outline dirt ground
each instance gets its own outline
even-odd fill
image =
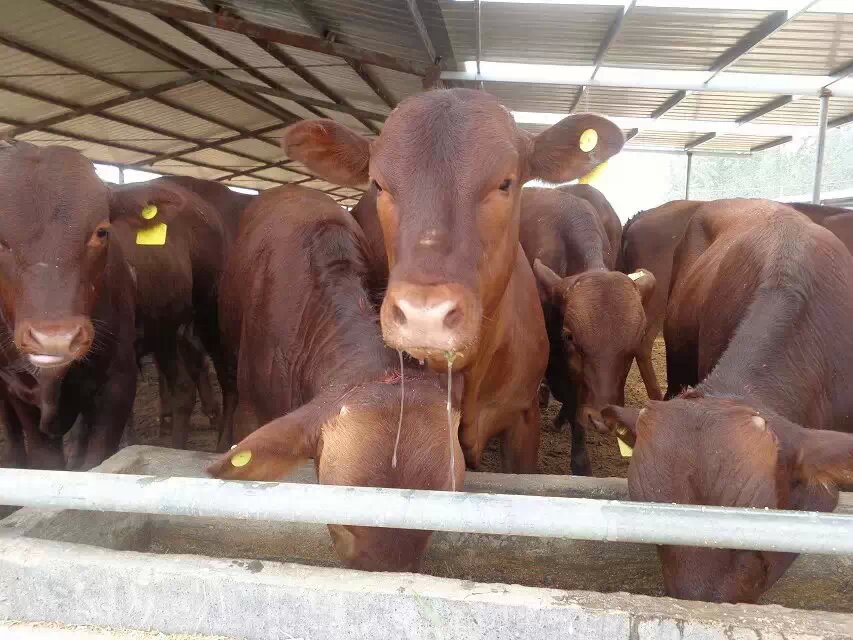
[[[134,410],[134,422],[131,437],[131,443],[170,446],[168,432],[159,433],[159,407],[157,377],[156,370],[150,362],[145,363],[140,379]],[[542,436],[539,457],[539,471],[548,474],[568,474],[571,448],[569,432],[554,432],[553,423],[561,404],[553,399],[542,415]],[[620,456],[615,438],[603,436],[592,430],[587,430],[587,444],[594,477],[626,477],[628,460]],[[192,427],[188,445],[191,450],[214,451],[216,436],[207,419],[197,407],[192,418]],[[645,389],[635,364],[629,375],[626,390],[626,405],[640,407],[647,399]],[[484,455],[481,471],[500,471],[500,457],[498,440],[494,440]],[[653,360],[661,385],[665,387],[665,354],[663,341],[659,338],[655,345]]]

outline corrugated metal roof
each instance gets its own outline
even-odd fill
[[[640,5],[633,10],[603,61],[607,66],[705,70],[709,68],[720,56],[762,22],[771,13],[766,11],[730,11],[644,7]]]
[[[146,97],[111,108],[108,113],[138,125],[121,124],[93,115],[71,118],[53,125],[55,130],[100,141],[90,143],[37,131],[21,136],[39,143],[69,142],[100,162],[137,163],[153,156],[177,153],[175,157],[154,164],[155,170],[216,178],[257,168],[257,172],[233,177],[233,183],[260,189],[304,177],[305,167],[265,167],[285,159],[276,139],[281,129],[263,132],[261,141],[251,137],[182,155],[178,152],[278,123],[273,115],[202,81],[161,94],[197,116]],[[603,59],[605,67],[709,71],[716,61],[773,14],[767,11],[700,10],[645,7],[641,0],[627,16]],[[481,7],[482,61],[590,66],[621,10],[621,6],[484,2]],[[0,36],[16,39],[52,57],[58,56],[135,89],[187,77],[186,71],[135,48],[127,39],[115,37],[43,0],[0,0]],[[334,41],[424,63],[431,62],[406,2],[393,0],[219,0],[245,19],[309,35],[330,35]],[[205,38],[276,85],[310,99],[330,102],[333,93],[357,108],[387,115],[390,108],[343,58],[284,45],[271,45],[303,67],[298,73],[245,36],[207,26],[186,23],[181,29]],[[123,95],[123,89],[0,44],[0,82],[45,95],[44,101],[0,90],[0,135],[14,128],[5,122],[33,122],[70,113],[55,101],[86,106]],[[853,62],[853,15],[805,13],[790,22],[737,60],[730,69],[745,72],[828,74]],[[566,113],[573,107],[614,117],[648,118],[670,103],[674,90],[588,87],[582,94],[579,86],[568,84],[489,82],[484,86],[513,111]],[[416,0],[434,47],[450,69],[476,57],[474,3],[449,0]],[[257,85],[260,80],[154,15],[98,0],[92,4],[150,34],[152,46],[161,41],[189,57],[193,69],[211,68],[227,77]],[[655,128],[677,121],[736,121],[773,101],[775,96],[758,93],[689,93],[659,117]],[[818,98],[799,98],[753,121],[758,124],[811,125],[817,121]],[[420,77],[365,64],[363,68],[396,102],[422,90]],[[286,98],[263,95],[256,100],[304,119],[323,113],[363,134],[372,135],[361,121],[335,110],[306,107]],[[710,132],[641,131],[627,147],[680,149]],[[747,151],[776,139],[762,136],[744,136],[736,130],[697,146],[696,151]],[[853,113],[853,98],[832,98],[829,118],[838,119]],[[200,0],[169,0],[173,4],[208,12]],[[110,143],[146,149],[146,154],[109,147]],[[355,196],[359,191],[336,189],[338,196]],[[193,165],[192,161],[222,167],[222,171]],[[335,186],[319,181],[307,184],[330,190]],[[531,133],[545,129],[543,125],[524,125]],[[315,87],[298,74],[316,77]]]
[[[799,17],[759,44],[732,67],[734,71],[751,72],[828,75],[849,63],[853,57],[853,14],[808,13]]]

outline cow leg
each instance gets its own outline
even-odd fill
[[[190,376],[183,360],[178,354],[178,341],[177,332],[167,332],[161,337],[154,351],[154,356],[159,370],[165,381],[165,385],[171,390],[172,422],[172,430],[171,441],[173,448],[185,448],[192,411],[195,401],[195,385]]]
[[[59,470],[65,470],[65,460],[63,452],[61,438],[48,438],[39,429],[39,421],[40,413],[36,407],[19,402],[14,401],[15,412],[21,425],[25,443],[28,467],[36,469]]]
[[[81,468],[85,461],[85,454],[88,446],[90,433],[87,425],[81,414],[77,419],[71,429],[66,436],[64,440],[64,451],[67,462],[66,467],[69,470],[76,470]]]
[[[179,335],[179,349],[188,371],[190,377],[196,385],[203,412],[207,415],[211,426],[218,431],[220,427],[219,421],[220,417],[219,407],[214,395],[213,389],[210,380],[203,346],[193,333],[191,328],[187,327]]]
[[[159,422],[160,436],[164,433],[171,424],[173,413],[173,399],[171,389],[166,379],[166,375],[157,365],[160,414]]]
[[[571,454],[570,467],[572,475],[585,476],[592,476],[591,465],[586,445],[586,433],[585,428],[572,417],[569,421],[571,432]]]
[[[8,468],[27,468],[27,457],[22,427],[14,408],[8,399],[4,398],[0,402],[0,422],[3,430],[5,446],[0,466]]]
[[[538,469],[538,453],[540,441],[540,413],[537,397],[528,409],[517,413],[510,427],[503,434],[501,451],[503,460],[503,472],[508,473],[524,473],[528,474],[537,473]]]
[[[636,357],[637,364],[649,398],[651,400],[657,401],[663,398],[662,394],[652,362],[652,344],[642,344],[640,352]]]
[[[136,393],[137,371],[131,358],[122,358],[117,356],[107,373],[106,382],[100,387],[82,414],[87,427],[88,441],[81,469],[88,470],[100,464],[107,458],[116,453],[131,414]]]
[[[223,450],[230,446],[230,438],[226,432],[230,430],[233,434],[233,422],[238,400],[237,389],[237,363],[226,354],[226,350],[221,339],[218,318],[218,305],[214,302],[198,306],[195,325],[199,337],[213,364],[223,397],[223,406],[219,442],[219,449]]]

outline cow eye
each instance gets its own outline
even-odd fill
[[[109,234],[109,232],[107,228],[105,228],[101,227],[96,230],[96,236],[101,239],[106,238]]]
[[[511,178],[507,178],[499,185],[499,189],[504,192],[508,192],[510,188],[512,185],[512,180]]]

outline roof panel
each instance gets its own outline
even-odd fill
[[[148,99],[143,99],[110,109],[106,112],[118,115],[143,123],[179,133],[184,136],[202,139],[216,139],[234,134],[230,129],[225,129],[214,123],[188,114],[184,112]]]
[[[56,125],[55,128],[72,136],[76,134],[97,139],[106,142],[115,142],[121,144],[126,144],[149,150],[154,154],[159,153],[171,152],[192,146],[191,144],[134,127],[112,121],[98,116],[91,115],[82,117]]]
[[[65,108],[59,107],[47,102],[33,99],[11,92],[0,90],[0,105],[2,105],[2,112],[0,112],[0,116],[6,116],[10,118],[27,122],[33,122],[68,111]]]
[[[728,93],[704,92],[700,93],[690,93],[679,103],[663,115],[661,119],[735,121],[760,108],[773,100],[777,96],[755,93],[736,94]]]
[[[174,101],[197,111],[248,129],[257,128],[272,124],[276,121],[273,117],[231,96],[216,88],[204,83],[181,87],[162,94]]]
[[[818,75],[827,75],[853,61],[853,14],[807,13],[797,18],[758,45],[731,67],[732,71]]]
[[[608,66],[708,70],[716,59],[762,22],[772,12],[764,11],[729,11],[694,9],[678,9],[637,6],[628,17],[603,62]]]
[[[610,26],[622,8],[614,6],[590,6],[555,4],[498,3],[483,3],[481,10],[482,60],[501,62],[579,65],[592,65],[600,44]],[[441,0],[442,11],[457,61],[476,59],[476,28],[473,4]]]
[[[748,136],[733,134],[729,134],[716,137],[705,143],[696,147],[696,151],[717,151],[740,152],[748,152],[757,146],[771,142],[778,138],[763,136]]]
[[[799,97],[790,103],[755,120],[756,123],[809,125],[817,126],[820,110],[820,100],[816,97]],[[830,98],[829,105],[829,120],[844,116],[853,112],[853,98],[838,98]]]
[[[71,138],[39,131],[34,131],[20,136],[17,138],[39,146],[60,145],[66,146],[76,149],[95,162],[110,164],[130,164],[146,159],[149,155],[122,150],[107,146],[78,141]]]
[[[174,79],[176,68],[138,50],[131,45],[61,11],[44,2],[29,0],[4,0],[0,25],[0,33],[6,34],[39,49],[73,61],[139,87],[146,87]]]

